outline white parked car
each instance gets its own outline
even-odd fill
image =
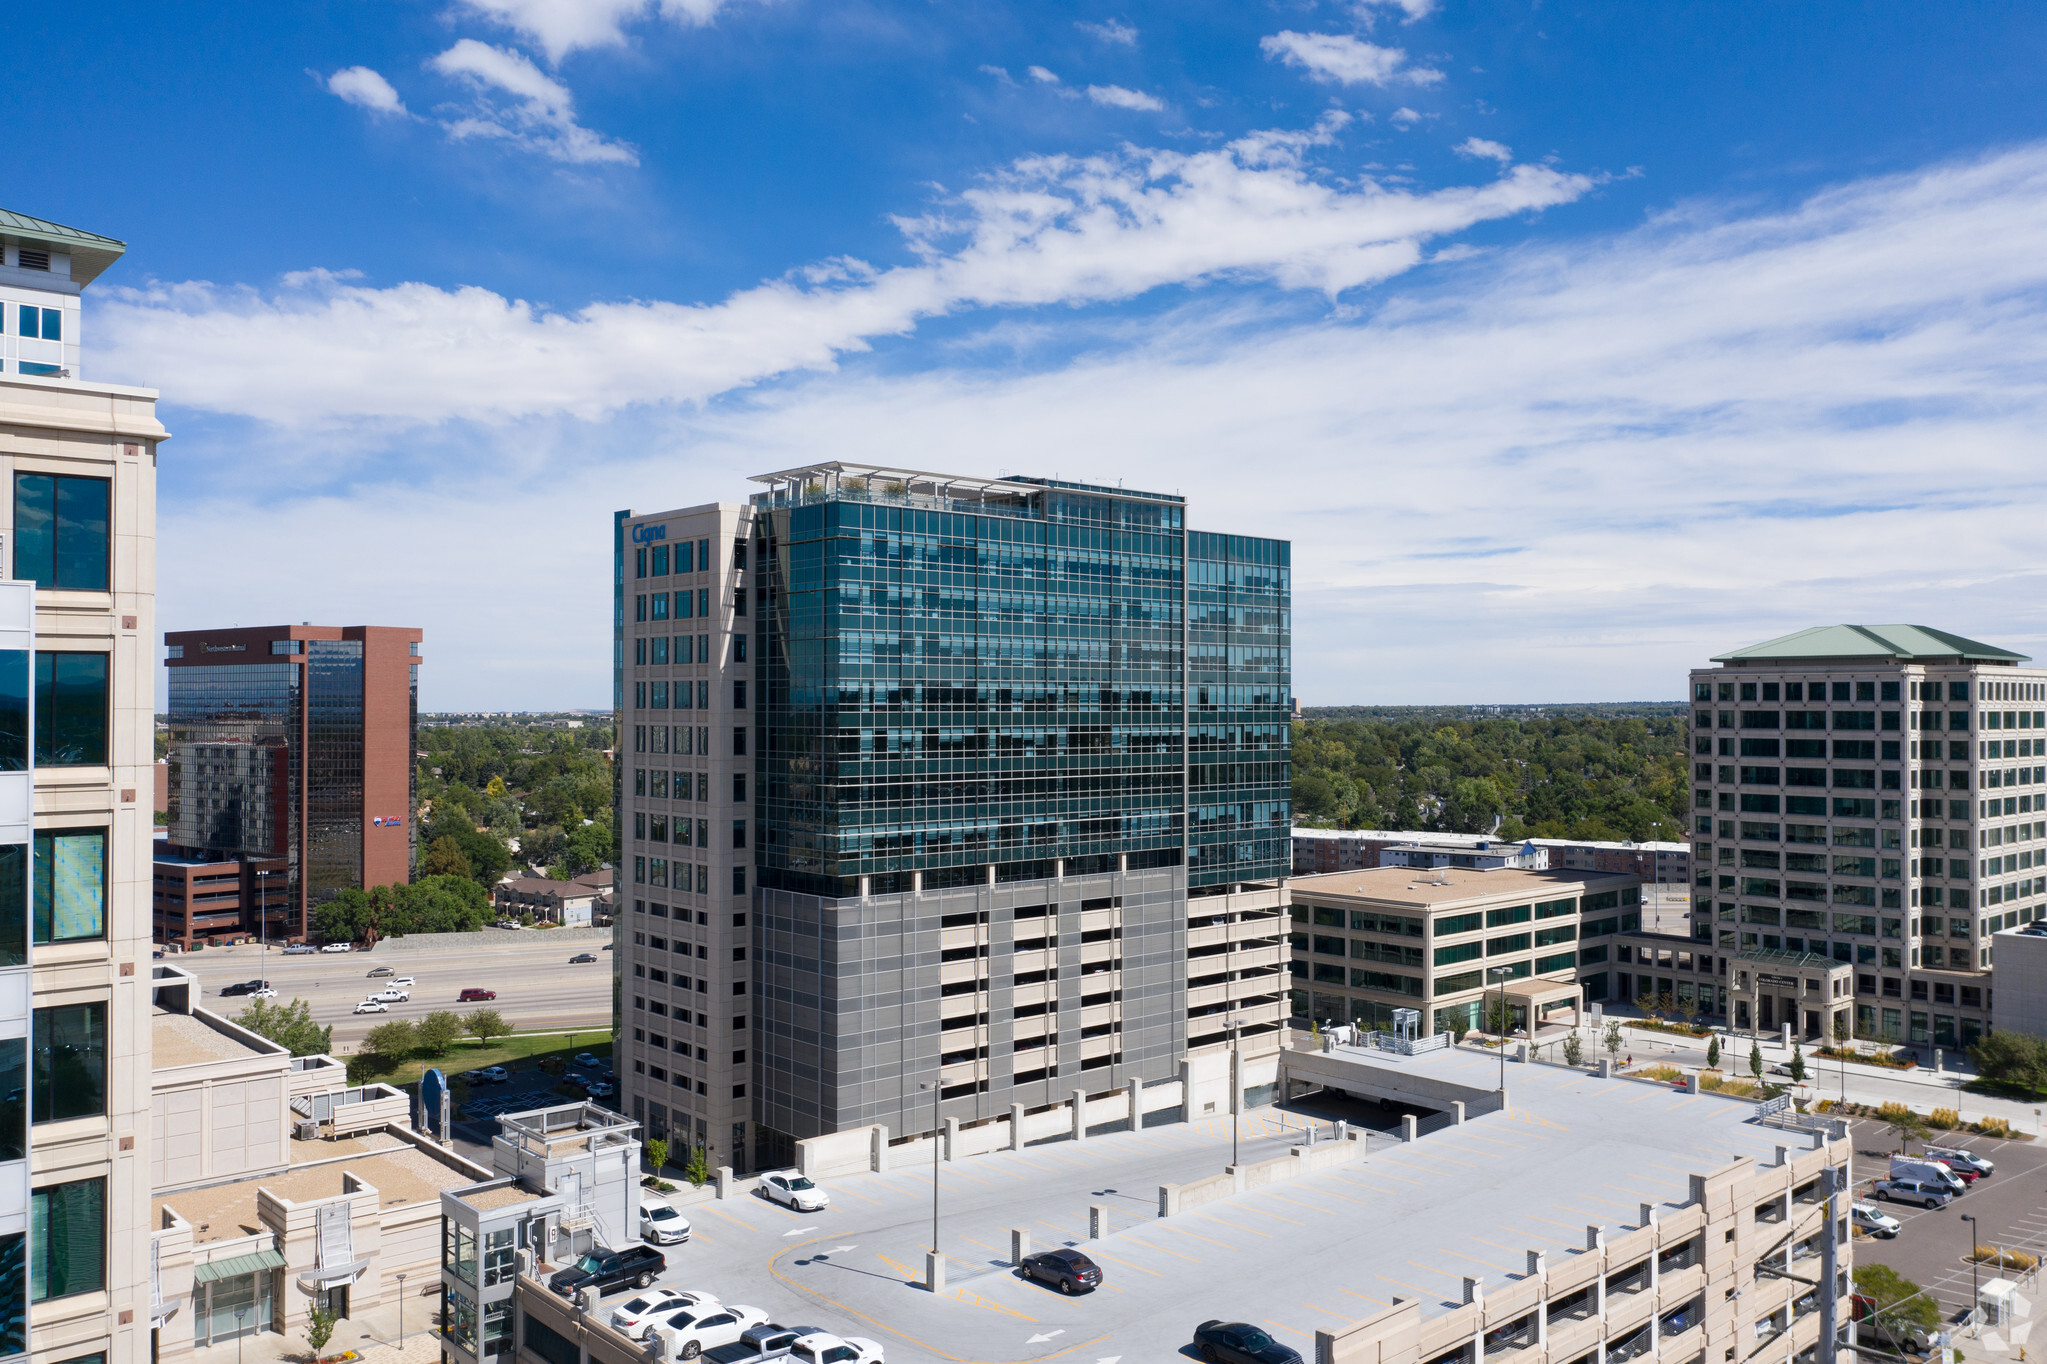
[[[352,949],[352,944],[344,942],[325,944],[318,950],[322,953],[330,954],[337,953],[349,953]]]
[[[794,1168],[761,1175],[756,1192],[763,1197],[801,1211],[817,1211],[829,1206],[828,1194]]]
[[[665,1203],[653,1201],[642,1201],[639,1213],[640,1233],[643,1241],[654,1244],[679,1244],[689,1241],[691,1229],[689,1221],[675,1208]]]
[[[1852,1224],[1880,1237],[1893,1237],[1901,1230],[1902,1222],[1868,1202],[1855,1202],[1851,1209]]]
[[[671,1289],[659,1289],[635,1297],[613,1310],[610,1320],[611,1326],[634,1340],[643,1338],[659,1317],[690,1307],[707,1308],[717,1305],[717,1299],[712,1294]]]
[[[657,1321],[652,1330],[662,1344],[662,1356],[669,1359],[696,1359],[705,1351],[738,1342],[743,1332],[766,1321],[768,1315],[760,1309],[743,1305],[712,1304],[702,1307],[685,1308]]]
[[[392,983],[369,998],[389,1003],[409,1001],[410,995],[409,991]]]
[[[380,999],[370,998],[362,1001],[354,1008],[353,1013],[358,1015],[387,1012],[389,1011],[389,1005]]]
[[[822,1332],[798,1339],[791,1347],[791,1358],[803,1364],[883,1364],[884,1357],[881,1345],[871,1339],[856,1337],[840,1337]]]
[[[415,978],[411,976],[397,976],[386,983],[390,986],[409,988],[415,985]]]

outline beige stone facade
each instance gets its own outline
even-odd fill
[[[153,665],[157,446],[168,434],[156,419],[154,390],[16,374],[11,366],[0,378],[0,466],[11,490],[20,474],[45,474],[108,481],[110,524],[108,591],[38,586],[35,622],[38,651],[106,655],[108,682],[105,761],[76,767],[38,761],[32,816],[36,831],[105,831],[104,923],[98,936],[33,946],[33,1008],[105,1005],[104,1112],[37,1124],[31,1135],[30,1184],[35,1193],[100,1181],[105,1236],[99,1286],[31,1304],[31,1359],[39,1364],[105,1351],[110,1364],[142,1364],[150,1355],[148,1209],[150,878],[153,772]],[[11,577],[18,537],[11,497],[0,499],[0,557]]]

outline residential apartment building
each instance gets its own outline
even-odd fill
[[[1487,869],[1383,867],[1298,878],[1291,882],[1291,1012],[1297,1020],[1354,1024],[1368,1031],[1393,1031],[1396,1010],[1416,1010],[1423,1034],[1484,1029],[1491,1017],[1485,1008],[1489,995],[1500,994],[1522,1028],[1558,1010],[1609,998],[1607,968],[1619,936],[1640,931],[1640,887],[1632,876],[1505,867]]]
[[[122,242],[0,210],[0,460],[11,489],[0,537],[9,581],[0,584],[0,927],[0,1257],[0,1359],[138,1364],[150,1357],[147,1151],[137,1143],[149,1130],[148,870],[151,835],[155,474],[157,444],[168,435],[154,416],[155,391],[86,381],[78,372],[82,291],[125,251]]]
[[[155,940],[190,947],[195,940],[227,935],[301,941],[311,932],[311,912],[343,889],[408,882],[418,859],[416,820],[417,685],[423,637],[419,629],[306,625],[175,632],[166,636],[169,716],[169,835],[159,850],[166,864],[154,908]],[[179,868],[235,864],[239,874],[233,898],[219,885],[178,898]]]
[[[1857,1035],[1924,1046],[1967,1047],[1991,1023],[1992,934],[2039,918],[2047,890],[2047,671],[2022,666],[2023,655],[1928,627],[1839,625],[1809,629],[1719,656],[1691,674],[1695,886],[1694,938],[1726,947],[1818,954],[1853,966]]]
[[[1283,1020],[1283,882],[1288,866],[1289,548],[1282,542],[1190,532],[1179,497],[1022,478],[986,479],[832,463],[767,475],[750,501],[618,517],[616,576],[624,860],[618,895],[627,1100],[650,1134],[704,1143],[736,1166],[787,1159],[795,1139],[872,1123],[921,1132],[938,1116],[963,1121],[1176,1072],[1183,1055],[1240,1044],[1276,1049]]]

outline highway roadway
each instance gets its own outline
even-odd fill
[[[246,997],[220,997],[220,987],[264,977],[279,991],[279,1003],[302,997],[310,1002],[315,1022],[334,1025],[334,1044],[351,1047],[375,1024],[394,1018],[418,1019],[439,1008],[465,1013],[480,1007],[496,1007],[519,1032],[610,1026],[612,1014],[612,955],[602,941],[555,941],[542,932],[481,948],[469,942],[457,947],[411,946],[399,952],[387,944],[369,952],[285,956],[273,945],[265,965],[258,945],[217,948],[166,957],[164,961],[192,973],[201,983],[203,1007],[231,1018],[250,1002]],[[388,964],[398,976],[414,976],[410,1002],[391,1004],[388,1014],[353,1015],[354,1005],[384,984],[367,973]],[[497,999],[486,1004],[457,1002],[458,993],[469,986],[496,990]],[[598,957],[594,964],[569,964],[569,958],[585,951]]]

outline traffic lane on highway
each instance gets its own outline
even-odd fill
[[[266,965],[257,946],[219,948],[169,959],[199,979],[204,1007],[231,1015],[247,1005],[247,997],[220,997],[220,987],[259,978],[268,979],[282,1000],[307,999],[315,1022],[335,1025],[338,1040],[352,1040],[380,1022],[395,1018],[418,1019],[437,1009],[497,1008],[519,1029],[610,1026],[612,1003],[610,954],[597,949],[597,963],[569,966],[566,958],[602,944],[559,943],[542,940],[500,944],[481,952],[474,947],[285,957],[273,947]],[[415,977],[409,1001],[390,1004],[388,1012],[354,1016],[356,1002],[382,988],[382,979],[367,974],[378,966],[391,966],[394,975]],[[460,990],[473,987],[496,990],[496,1000],[460,1003]]]
[[[1895,1238],[1857,1237],[1855,1244],[1856,1262],[1885,1264],[1938,1299],[1945,1320],[1967,1309],[1971,1288],[1971,1224],[1960,1220],[1964,1214],[1976,1217],[1976,1240],[2047,1256],[2047,1145],[2037,1141],[2003,1141],[1961,1133],[1953,1139],[1936,1138],[1936,1143],[1977,1151],[1995,1163],[1997,1173],[1972,1185],[1969,1192],[1940,1210],[1877,1201],[1877,1206],[1903,1224]],[[1858,1197],[1867,1199],[1872,1182],[1887,1175],[1889,1158],[1898,1147],[1881,1122],[1860,1121],[1850,1124],[1855,1147]],[[1978,1282],[1987,1281],[2001,1272],[1991,1265],[1976,1269]]]

